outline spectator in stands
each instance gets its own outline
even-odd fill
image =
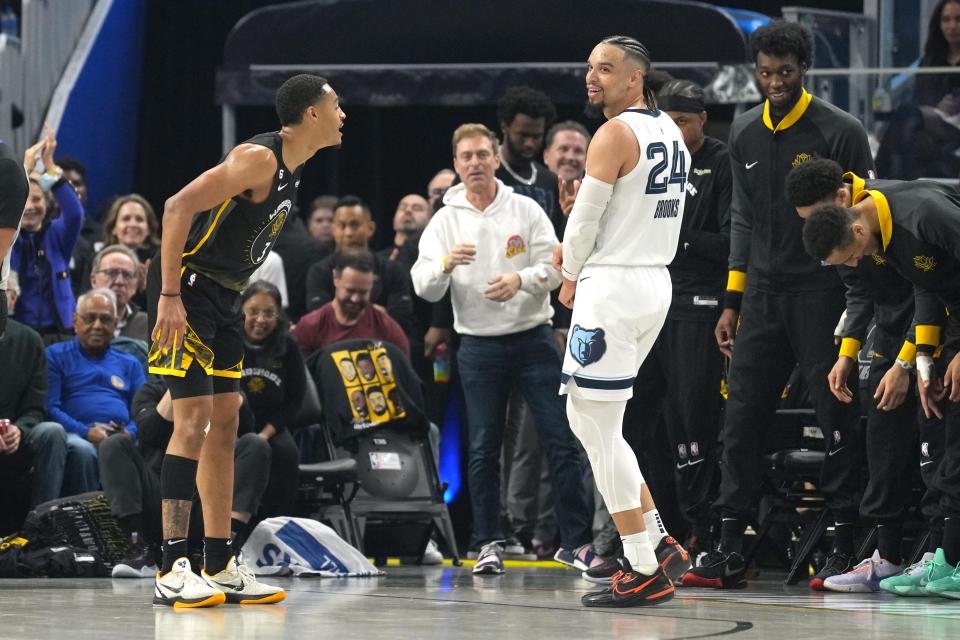
[[[11,420],[11,425],[0,437],[0,454],[17,458],[3,462],[3,467],[14,467],[18,473],[27,473],[33,467],[29,503],[31,507],[61,497],[65,475],[71,478],[66,487],[70,491],[85,488],[76,484],[77,469],[67,469],[67,436],[62,426],[54,422],[45,421],[48,385],[47,365],[42,341],[38,334],[27,326],[10,319],[5,336],[0,337],[0,371],[17,373],[5,377],[0,389],[0,418]],[[6,294],[9,308],[15,308],[17,287],[16,278],[11,274]]]
[[[9,311],[6,306],[6,298],[3,294],[7,287],[7,278],[10,271],[10,251],[18,231],[29,191],[29,183],[15,154],[10,146],[0,140],[0,338],[3,335],[5,324]]]
[[[147,200],[138,194],[132,193],[115,198],[108,211],[104,223],[103,246],[121,244],[135,251],[145,268],[156,252],[160,245],[158,220],[153,208]]]
[[[585,171],[586,153],[591,137],[584,126],[574,121],[565,121],[552,126],[546,135],[546,144],[543,155],[544,164],[559,177],[558,186],[561,210],[566,217],[572,209],[580,183]]]
[[[92,262],[96,252],[94,246],[98,241],[102,233],[102,228],[99,222],[95,217],[95,212],[89,211],[87,199],[87,170],[84,164],[71,157],[62,156],[56,159],[58,164],[63,170],[64,176],[73,187],[86,213],[80,235],[73,252],[70,264],[71,284],[75,297],[90,289],[89,276],[92,271]]]
[[[456,175],[453,170],[445,168],[437,172],[429,182],[427,188],[427,199],[431,207],[434,212],[443,206],[443,197],[448,189],[451,187],[456,179]]]
[[[307,229],[311,236],[331,249],[333,248],[334,242],[332,230],[333,216],[336,205],[338,199],[334,196],[330,195],[322,195],[312,200],[310,213],[308,218]]]
[[[586,128],[580,123],[568,120],[556,124],[550,128],[546,135],[546,142],[543,154],[544,164],[563,181],[570,181],[579,180],[584,176],[586,153],[591,137]]]
[[[164,455],[173,430],[173,407],[171,395],[162,377],[155,377],[140,387],[133,399],[132,414],[138,427],[138,443],[127,437],[106,438],[99,450],[100,475],[106,497],[111,509],[117,516],[130,541],[123,559],[113,570],[113,578],[150,578],[155,577],[162,533],[161,520],[160,473]],[[235,548],[241,548],[252,516],[257,512],[270,474],[270,445],[253,431],[253,415],[240,393],[239,425],[234,458],[235,466],[233,508],[231,523]],[[202,538],[202,531],[191,531],[191,540]],[[202,523],[202,518],[191,518],[192,522]]]
[[[550,266],[551,254],[558,241],[547,215],[534,200],[518,195],[494,177],[500,163],[496,136],[483,125],[469,124],[458,127],[453,136],[454,165],[462,182],[446,193],[443,207],[429,223],[420,241],[420,256],[411,273],[417,295],[436,302],[450,289],[457,332],[463,337],[457,356],[465,398],[470,431],[469,484],[474,515],[474,542],[481,547],[474,573],[503,573],[503,534],[500,513],[500,456],[508,396],[512,387],[520,387],[533,415],[551,468],[562,547],[555,558],[583,569],[600,563],[590,548],[590,520],[582,478],[583,466],[556,387],[561,357],[551,329],[549,292],[560,283],[560,274]]]
[[[393,219],[394,239],[392,245],[378,252],[380,256],[393,261],[398,261],[409,269],[416,260],[417,250],[416,246],[420,234],[426,226],[433,214],[433,210],[427,200],[418,194],[408,194],[401,199],[397,206]]]
[[[56,146],[54,131],[48,127],[45,138],[27,150],[24,159],[24,168],[30,176],[29,194],[21,222],[21,230],[12,251],[11,266],[19,273],[21,293],[15,316],[17,320],[37,330],[47,344],[70,338],[75,301],[70,284],[68,264],[79,235],[84,215],[83,208],[74,190],[64,177],[62,169],[54,163],[53,156]],[[38,173],[40,159],[44,170]],[[56,207],[50,197],[55,198]]]
[[[296,322],[307,311],[306,302],[306,291],[307,273],[310,266],[331,255],[331,248],[309,234],[306,226],[295,208],[287,218],[283,230],[277,238],[271,253],[277,253],[282,259],[288,293],[288,303],[287,312],[292,321]]]
[[[877,153],[877,168],[881,176],[903,179],[914,179],[922,176],[955,178],[960,172],[960,158],[955,154],[960,146],[960,74],[917,74],[914,79],[914,93],[912,102],[900,106],[894,113]],[[960,65],[960,0],[940,0],[932,12],[920,67],[955,67]]]
[[[97,448],[109,437],[136,438],[138,428],[131,418],[130,407],[135,393],[145,381],[144,369],[137,359],[110,346],[117,320],[116,297],[110,289],[93,289],[79,297],[74,322],[76,336],[73,340],[52,345],[46,349],[50,387],[47,403],[48,414],[68,431],[68,444],[73,444],[75,454],[91,472],[88,478],[93,484],[86,490],[94,490],[97,485]]]
[[[64,176],[73,187],[82,205],[87,208],[87,170],[84,164],[72,157],[62,156],[57,159],[57,163],[63,170]]]
[[[140,265],[137,290],[133,298],[142,309],[146,304],[145,296],[146,276],[150,263],[160,246],[159,231],[159,223],[153,208],[147,200],[138,194],[133,193],[117,197],[111,205],[105,217],[102,243],[95,243],[94,248],[98,251],[105,246],[121,244],[135,251],[139,259]]]
[[[247,398],[254,416],[256,433],[270,445],[270,479],[261,502],[260,515],[266,517],[293,515],[299,475],[298,467],[299,451],[290,430],[295,427],[293,422],[300,408],[307,383],[305,366],[298,343],[289,333],[289,324],[282,314],[280,293],[271,283],[262,281],[251,283],[242,294],[241,301],[244,317],[244,354],[241,387]]]
[[[114,330],[114,336],[126,336],[147,342],[149,333],[147,322],[147,315],[132,299],[137,289],[140,270],[140,263],[136,253],[126,245],[114,244],[101,249],[94,257],[90,282],[93,288],[110,289],[115,294],[118,310],[118,315]]]
[[[301,318],[293,330],[303,353],[308,356],[330,344],[347,339],[360,338],[389,341],[399,347],[409,356],[410,350],[408,339],[399,325],[385,310],[371,303],[375,280],[374,272],[375,258],[367,251],[354,251],[335,254],[336,259],[332,269],[335,294],[332,300]]]
[[[548,96],[542,92],[525,86],[511,87],[499,100],[497,106],[497,116],[503,139],[502,160],[495,176],[506,185],[512,187],[515,193],[533,198],[545,211],[553,224],[557,236],[562,238],[565,219],[560,207],[557,175],[537,160],[543,148],[545,131],[556,117],[556,110]]]
[[[382,307],[401,327],[408,336],[412,334],[415,324],[409,278],[401,266],[374,255],[373,271],[374,281],[370,299],[373,304]],[[334,214],[333,232],[337,252],[369,251],[369,242],[376,229],[369,206],[356,196],[345,196],[338,201]],[[333,270],[336,256],[332,256],[310,267],[307,276],[307,308],[313,311],[334,299]]]

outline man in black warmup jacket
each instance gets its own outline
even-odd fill
[[[827,376],[836,359],[832,332],[844,308],[843,286],[835,269],[824,269],[804,252],[800,235],[802,221],[784,195],[784,181],[790,169],[815,156],[831,158],[860,175],[871,175],[873,164],[865,130],[855,118],[803,90],[804,75],[812,62],[812,34],[800,24],[776,21],[755,31],[751,37],[756,79],[766,101],[737,118],[730,129],[730,153],[733,181],[729,274],[723,310],[716,329],[717,344],[731,359],[725,420],[720,496],[714,506],[722,518],[720,547],[684,577],[684,586],[739,587],[746,583],[742,551],[744,526],[755,506],[764,431],[773,418],[781,392],[797,362],[810,393],[819,424],[826,437],[828,453],[822,472],[820,487],[836,521],[834,549],[823,569],[811,581],[812,588],[820,588],[825,578],[848,570],[854,550],[853,525],[858,516],[859,492],[852,459],[856,450],[845,443],[858,424],[859,407],[839,402],[828,389]]]

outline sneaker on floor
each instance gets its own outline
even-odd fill
[[[614,576],[624,570],[624,562],[619,558],[614,558],[602,562],[594,567],[582,572],[582,578],[592,583],[602,585],[612,585]]]
[[[594,551],[592,545],[588,543],[572,550],[560,547],[554,556],[554,560],[563,564],[581,571],[585,571],[603,564],[603,560]]]
[[[185,556],[177,560],[170,571],[162,575],[158,573],[155,579],[155,592],[152,604],[171,606],[177,608],[209,607],[225,603],[226,597],[223,591],[209,584],[199,576],[192,572],[189,561]]]
[[[268,604],[280,602],[285,599],[285,591],[281,588],[265,584],[257,580],[256,576],[246,565],[238,564],[235,557],[231,557],[226,567],[221,571],[211,576],[205,570],[201,570],[201,577],[209,586],[219,589],[224,592],[227,602],[237,604]]]
[[[483,546],[478,555],[473,571],[474,574],[483,575],[498,575],[504,573],[503,556],[504,553],[503,540],[489,542]]]
[[[684,587],[696,587],[726,589],[736,589],[747,587],[746,577],[746,565],[743,556],[738,552],[724,553],[718,550],[709,553],[701,559],[700,563],[685,573],[680,579],[680,584]]]
[[[831,576],[825,579],[823,585],[824,590],[836,592],[853,593],[870,593],[880,591],[880,580],[899,574],[903,569],[903,565],[896,565],[880,557],[879,549],[875,551],[872,557],[865,559],[850,570],[842,574]]]
[[[626,559],[622,559],[623,570],[616,573],[610,586],[599,591],[586,594],[581,598],[582,604],[587,607],[623,607],[646,606],[658,604],[668,601],[673,598],[675,591],[674,586],[659,565],[653,575],[646,575],[633,571]]]
[[[925,588],[927,595],[932,595],[954,599],[960,599],[960,565],[948,565],[943,549],[938,548],[933,559],[927,569],[927,578],[928,582]]]
[[[827,578],[840,575],[849,571],[852,567],[852,557],[834,549],[828,556],[824,565],[811,579],[809,583],[809,588],[820,591],[824,590],[824,582]]]
[[[930,595],[926,591],[928,569],[935,557],[934,552],[926,552],[920,561],[907,567],[902,573],[881,580],[879,586],[883,590],[887,591],[899,596],[914,597],[926,597]]]
[[[559,548],[554,542],[542,541],[534,537],[531,544],[531,550],[536,556],[538,560],[551,560]]]
[[[667,536],[662,538],[655,551],[658,562],[661,567],[670,580],[675,583],[686,573],[690,570],[692,566],[690,554],[671,536]]]
[[[113,567],[111,575],[114,578],[128,578],[139,579],[156,577],[158,569],[152,548],[139,543],[132,543],[126,550],[122,560]]]
[[[443,563],[443,556],[438,547],[437,543],[431,538],[428,542],[420,561],[421,565],[439,565]]]
[[[525,558],[532,555],[517,536],[510,536],[501,542],[503,549],[503,555],[520,558]]]

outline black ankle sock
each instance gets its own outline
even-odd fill
[[[249,534],[249,523],[233,518],[231,520],[232,548],[237,549],[241,549]]]
[[[947,563],[953,566],[960,564],[960,518],[944,518],[944,525],[942,546],[946,559]]]
[[[230,559],[234,555],[230,538],[216,538],[204,537],[204,571],[209,575],[214,575],[225,569]]]
[[[721,525],[721,533],[719,550],[726,554],[735,552],[742,554],[744,525],[738,518],[723,518]]]
[[[943,529],[939,527],[930,529],[928,543],[926,551],[932,553],[942,546],[943,540]]]
[[[171,570],[174,564],[179,558],[187,556],[187,538],[176,538],[174,539],[164,539],[162,546],[162,559],[161,574],[165,574]]]
[[[144,530],[143,513],[136,513],[125,516],[119,518],[120,523],[125,532],[132,537],[136,534],[141,540]]]
[[[852,556],[854,552],[854,523],[850,522],[835,522],[835,535],[833,547],[834,551],[842,553],[848,556]]]
[[[877,545],[879,552],[881,558],[895,564],[902,564],[901,541],[901,527],[899,523],[883,523],[878,525],[878,541]]]

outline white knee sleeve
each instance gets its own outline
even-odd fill
[[[596,484],[611,514],[641,508],[641,487],[644,482],[635,454],[622,435],[622,423],[627,401],[596,401],[568,395],[567,414],[571,429],[581,442],[589,457]]]

